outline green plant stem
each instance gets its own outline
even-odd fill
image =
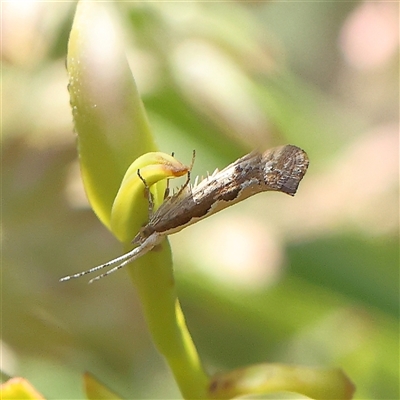
[[[209,378],[203,369],[196,349],[189,332],[178,300],[173,272],[171,252],[169,244],[166,239],[160,247],[135,262],[129,269],[131,277],[137,289],[142,305],[144,314],[155,345],[160,353],[164,356],[176,380],[182,395],[186,399],[207,399],[208,384]]]

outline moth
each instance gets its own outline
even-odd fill
[[[198,177],[192,186],[188,180],[178,192],[167,197],[158,209],[151,215],[147,224],[137,233],[132,242],[136,247],[132,250],[108,262],[85,271],[62,278],[59,281],[65,281],[91,273],[116,264],[113,268],[89,281],[91,283],[118,270],[149,252],[169,235],[180,231],[186,227],[260,192],[271,191],[283,192],[294,197],[300,182],[308,169],[309,161],[307,153],[294,145],[285,145],[268,150],[262,153],[254,151],[240,158],[222,170],[217,170],[211,175],[198,182]],[[144,188],[148,193],[148,188],[144,180]]]

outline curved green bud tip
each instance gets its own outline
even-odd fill
[[[86,372],[83,376],[85,393],[88,400],[122,400],[122,398],[118,396],[107,387],[96,379],[90,373]]]
[[[310,398],[322,400],[335,399],[348,400],[353,398],[355,387],[341,369],[333,369],[313,368],[280,364],[258,364],[226,373],[215,375],[210,381],[208,398],[213,399],[227,399],[248,394],[261,394],[281,392],[293,392],[302,394]]]
[[[163,200],[166,187],[166,179],[178,177],[185,175],[189,171],[190,167],[184,165],[170,155],[160,152],[151,152],[143,155],[134,161],[128,169],[122,181],[112,207],[111,216],[111,229],[114,235],[122,242],[129,243],[140,229],[148,220],[148,212],[149,206],[143,179],[148,187],[152,187],[154,184],[159,183],[155,189],[151,190],[156,209]],[[139,170],[141,178],[137,175]]]

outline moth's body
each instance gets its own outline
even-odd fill
[[[270,150],[263,153],[252,152],[239,159],[221,171],[216,171],[210,176],[179,194],[166,199],[151,218],[146,226],[134,238],[133,243],[141,243],[154,232],[169,235],[178,232],[188,226],[225,208],[241,201],[257,193],[268,191],[281,191],[290,195],[294,195],[308,165],[308,159],[305,152],[294,146],[287,145]]]
[[[220,171],[215,171],[212,175],[193,185],[187,187],[166,199],[151,217],[149,221],[134,238],[132,243],[138,245],[133,250],[107,263],[83,272],[60,279],[69,280],[120,262],[120,264],[107,272],[92,279],[91,282],[111,273],[145,254],[163,241],[166,236],[178,232],[186,227],[223,209],[255,194],[266,191],[279,191],[294,196],[301,180],[306,172],[309,162],[306,153],[297,147],[291,145],[287,145],[268,150],[263,153],[253,152],[244,156]]]

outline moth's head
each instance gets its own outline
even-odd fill
[[[140,245],[142,243],[154,232],[154,228],[152,226],[146,225],[144,225],[136,235],[132,241],[131,243]]]

